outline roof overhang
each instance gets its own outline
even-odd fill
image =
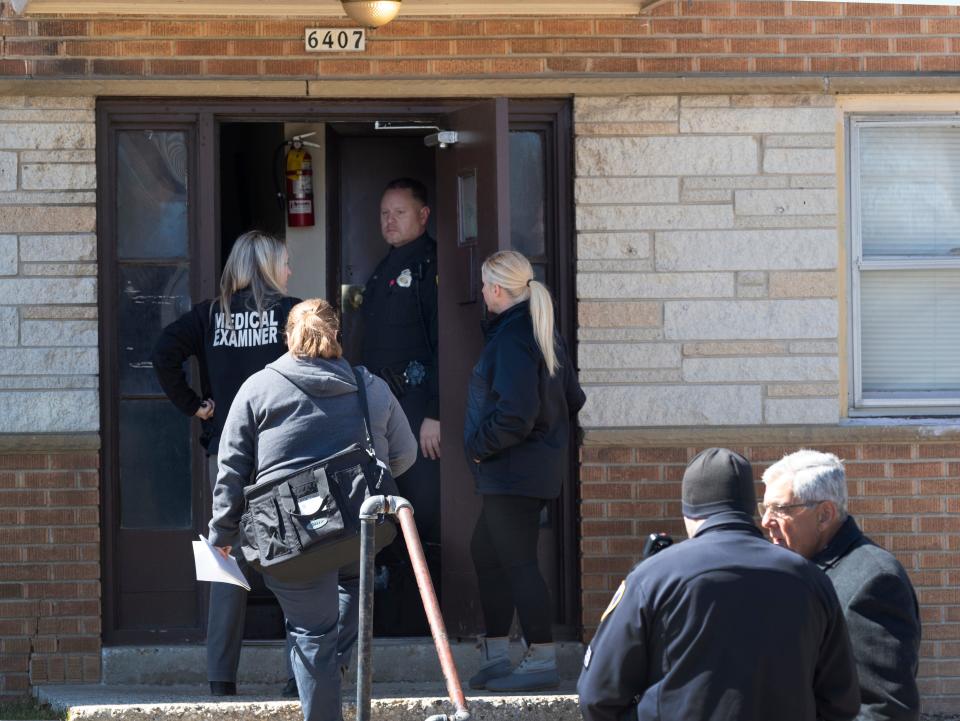
[[[83,0],[11,0],[15,11],[31,16],[51,14],[64,15],[161,15],[248,16],[343,17],[344,13],[339,0]],[[415,0],[403,0],[402,16],[408,16],[575,15],[638,15],[645,3],[641,0],[555,0],[549,2],[533,0]]]

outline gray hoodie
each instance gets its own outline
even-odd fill
[[[211,543],[218,546],[237,545],[239,520],[244,508],[243,490],[245,486],[270,480],[290,473],[337,452],[353,443],[364,443],[364,422],[354,375],[349,363],[342,359],[298,359],[288,353],[248,378],[240,388],[230,408],[221,437],[218,456],[219,471],[213,498],[213,515],[209,525]],[[361,368],[365,381],[375,450],[378,458],[389,466],[394,476],[401,475],[417,458],[418,445],[400,405],[383,380]]]

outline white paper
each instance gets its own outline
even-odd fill
[[[318,494],[308,498],[298,499],[298,508],[300,513],[304,515],[312,515],[318,512],[322,507],[326,499],[323,495]]]
[[[221,554],[206,538],[200,535],[200,541],[192,541],[195,563],[197,580],[204,581],[228,583],[240,586],[249,591],[250,587],[243,575],[235,558],[231,556],[225,559]]]

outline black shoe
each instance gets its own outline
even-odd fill
[[[282,690],[281,695],[286,698],[299,698],[297,683],[295,678],[290,678]]]
[[[237,693],[236,682],[214,681],[210,681],[210,691],[212,696],[235,696]]]

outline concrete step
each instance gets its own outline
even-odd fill
[[[202,645],[187,646],[109,647],[102,651],[102,679],[105,686],[180,685],[206,685],[206,651]],[[430,639],[420,638],[374,639],[373,664],[373,679],[375,683],[432,683],[443,680],[434,645]],[[247,684],[274,684],[282,686],[286,679],[283,642],[246,642],[242,651],[238,682],[241,687]],[[562,642],[557,644],[558,665],[561,678],[574,680],[578,677],[585,649],[582,643]],[[451,642],[451,649],[455,664],[464,682],[475,671],[479,657],[474,642]],[[522,643],[511,643],[511,656],[515,665],[523,655]],[[353,666],[347,678],[355,678],[356,656],[354,652]]]
[[[185,686],[120,686],[98,685],[47,686],[36,689],[38,698],[56,709],[66,711],[70,721],[221,721],[225,719],[265,721],[303,721],[299,701],[280,698],[278,685],[263,686],[243,685],[236,696],[227,700],[209,697],[205,684]],[[485,692],[470,692],[467,699],[472,718],[493,721],[577,721],[581,718],[575,695],[575,681],[565,680],[556,692],[517,696],[498,695]],[[430,683],[376,683],[373,688],[372,717],[378,721],[422,721],[433,714],[454,713],[442,682]],[[355,721],[355,687],[346,685],[343,690],[344,721]]]

